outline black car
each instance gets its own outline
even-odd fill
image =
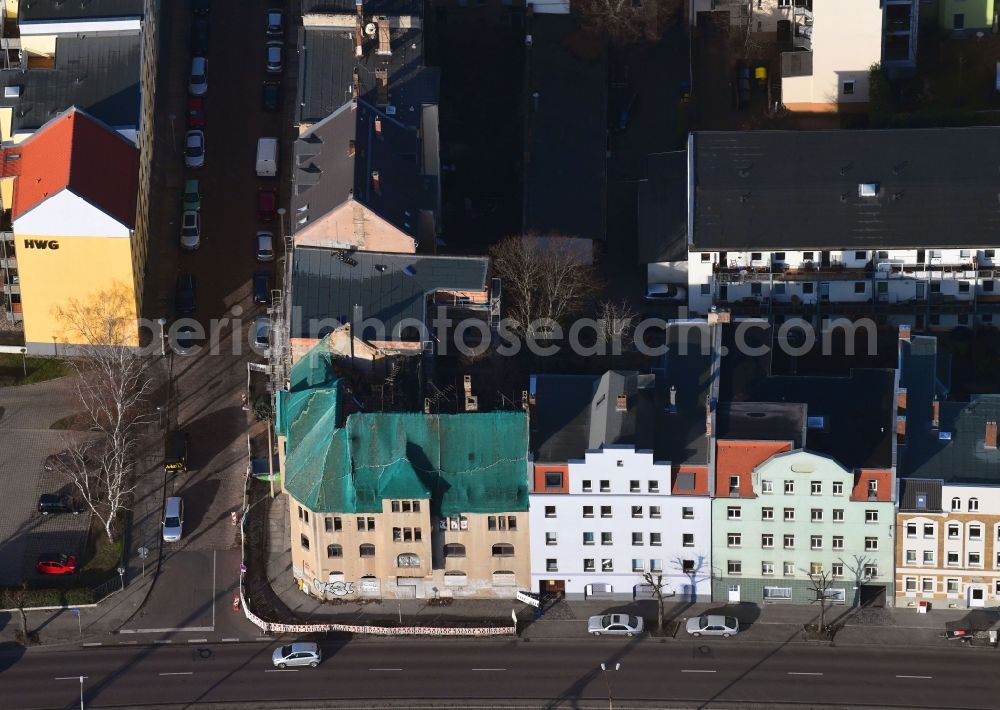
[[[178,276],[175,295],[175,309],[178,317],[188,317],[194,314],[196,306],[196,286],[194,274],[182,274]]]
[[[191,31],[191,53],[195,56],[204,56],[208,53],[209,39],[209,20],[205,17],[198,17],[192,22]]]
[[[741,111],[747,109],[750,103],[751,97],[750,67],[742,63],[737,70],[737,86],[736,95],[737,109]]]
[[[253,277],[253,293],[254,303],[259,304],[270,305],[271,301],[270,291],[269,276],[268,272],[264,271],[256,271]]]
[[[192,0],[192,10],[195,15],[208,15],[210,8],[210,0]]]
[[[54,513],[68,513],[79,514],[79,510],[71,497],[67,495],[49,494],[42,494],[39,499],[38,504],[38,511],[44,515]]]
[[[264,82],[262,90],[262,110],[266,112],[276,112],[280,110],[282,101],[281,90],[281,82]]]

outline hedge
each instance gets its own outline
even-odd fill
[[[70,606],[95,603],[94,589],[89,588],[47,589],[30,589],[26,591],[25,608],[32,607],[57,606]],[[16,588],[0,588],[0,608],[9,609],[17,608],[16,595],[20,590]]]

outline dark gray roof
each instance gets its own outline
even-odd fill
[[[410,236],[418,237],[418,214],[420,209],[433,210],[437,207],[437,177],[422,175],[423,152],[417,129],[404,125],[363,101],[347,103],[326,119],[314,125],[297,139],[294,146],[295,158],[293,173],[294,188],[291,203],[294,233],[303,230],[352,197]],[[373,186],[372,172],[378,172],[380,187],[376,192]],[[353,156],[348,148],[353,140],[355,149]],[[427,127],[435,134],[437,127]],[[380,130],[376,134],[376,120]]]
[[[567,39],[578,30],[577,20],[571,15],[535,14],[532,20],[531,32],[533,41],[527,55],[528,69],[525,143],[526,147],[524,231],[571,236],[603,241],[606,237],[607,64],[603,48],[595,59],[574,56]],[[533,96],[537,92],[537,106]]]
[[[638,187],[638,263],[669,262],[687,260],[687,154],[683,152],[653,154],[648,156],[648,177],[640,181]]]
[[[8,70],[0,72],[0,86],[21,86],[21,95],[17,98],[3,98],[0,92],[0,107],[13,106],[12,132],[37,129],[57,114],[75,105],[113,128],[138,127],[140,122],[140,35],[133,33],[118,35],[66,36],[56,38],[56,66],[52,69]]]
[[[404,318],[425,322],[427,295],[437,290],[448,289],[477,291],[485,288],[488,263],[487,258],[425,256],[356,251],[348,257],[357,264],[351,265],[339,257],[345,253],[338,250],[305,247],[295,248],[292,282],[292,305],[296,314],[291,326],[291,337],[320,337],[333,328],[333,320],[347,322],[353,319],[359,324],[358,337],[372,338],[372,332],[359,328],[362,319],[378,319],[389,336]]]
[[[144,0],[25,0],[21,0],[18,8],[19,22],[65,21],[76,20],[90,20],[143,17],[144,13]]]
[[[801,403],[773,402],[728,402],[719,404],[716,411],[716,434],[718,439],[776,441],[792,441],[792,450],[802,448],[806,437],[806,405]]]
[[[654,376],[630,371],[610,371],[600,375],[536,375],[531,379],[535,403],[531,419],[531,445],[537,461],[551,463],[583,459],[586,452],[610,445],[630,445],[640,449],[653,449],[656,385]],[[626,411],[617,412],[617,397],[622,394],[627,396]]]
[[[1000,182],[1000,127],[880,130],[701,132],[693,134],[695,184],[692,247],[701,250],[886,248],[995,245],[1000,227],[1000,204],[997,199]],[[870,199],[858,196],[860,183],[878,183],[878,196]]]
[[[376,56],[374,40],[365,39],[363,58],[355,58],[353,29],[305,27],[301,31],[298,121],[304,124],[319,122],[351,100],[352,80],[355,67],[359,68],[360,97],[377,106],[375,71],[382,68],[388,69],[389,104],[394,107],[394,118],[410,126],[419,126],[421,105],[438,103],[440,74],[438,68],[423,66],[423,37],[421,28],[391,29],[391,57]]]
[[[921,511],[936,512],[942,512],[942,481],[929,479],[900,479],[899,488],[899,510],[906,512],[917,512]],[[924,497],[925,505],[921,508],[917,503],[918,497]]]
[[[682,464],[703,465],[709,462],[709,439],[706,422],[707,404],[711,396],[712,378],[712,356],[710,348],[703,352],[700,339],[709,337],[709,329],[703,324],[671,324],[667,330],[666,341],[670,349],[665,357],[664,390],[666,394],[665,410],[669,409],[665,417],[665,428],[658,444],[664,448],[664,457],[676,466]],[[675,407],[669,407],[670,387],[675,388]]]
[[[422,3],[417,0],[369,0],[363,4],[366,17],[377,15],[421,15]],[[332,13],[355,12],[356,6],[355,0],[301,0],[301,10],[303,14],[312,13]]]

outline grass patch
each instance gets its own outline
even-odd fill
[[[76,577],[76,582],[81,585],[98,586],[117,574],[117,568],[120,562],[122,550],[122,540],[120,536],[113,542],[109,541],[100,523],[96,518],[92,519],[84,561]]]
[[[95,598],[93,589],[87,588],[68,588],[64,589],[46,588],[29,588],[26,592],[25,607],[56,606],[69,606],[93,603]],[[16,588],[1,588],[0,593],[0,608],[17,608],[15,596],[20,590]]]
[[[42,382],[62,377],[71,374],[72,369],[65,361],[53,358],[35,357],[22,358],[20,354],[2,353],[0,357],[0,386],[31,384]]]

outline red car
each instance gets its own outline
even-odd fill
[[[77,571],[77,560],[75,555],[58,553],[42,553],[38,558],[36,565],[37,571],[42,574],[53,575],[59,575],[72,574]]]
[[[188,97],[188,113],[187,120],[189,129],[204,128],[206,124],[205,111],[205,102],[203,97]]]
[[[276,213],[278,196],[276,190],[270,189],[260,189],[257,194],[257,219],[261,222],[270,222],[274,221]]]

